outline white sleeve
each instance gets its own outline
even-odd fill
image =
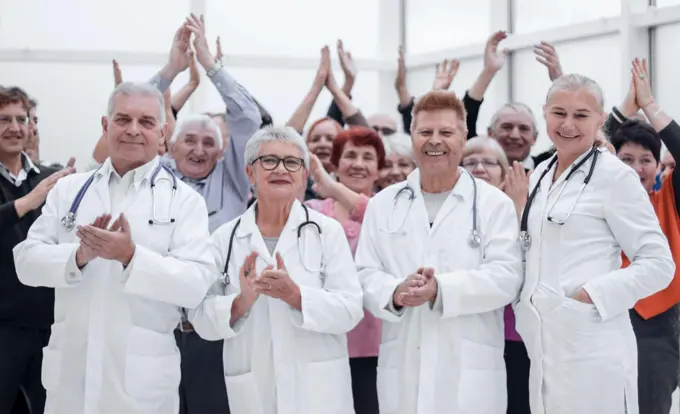
[[[180,208],[171,239],[169,251],[165,256],[137,244],[134,255],[124,273],[125,281],[125,292],[149,299],[172,304],[186,308],[194,308],[200,304],[218,276],[211,253],[207,208],[204,200],[198,193],[184,191],[185,197]]]
[[[379,230],[377,216],[380,212],[374,198],[369,201],[366,210],[356,253],[355,259],[359,277],[364,294],[364,306],[372,315],[390,322],[399,322],[404,313],[404,309],[397,311],[393,305],[393,295],[398,286],[403,281],[385,271],[380,255],[377,236]]]
[[[65,288],[78,285],[82,278],[82,274],[75,263],[75,253],[79,246],[77,243],[58,243],[58,234],[61,221],[58,211],[59,201],[67,190],[66,180],[61,179],[48,194],[41,214],[31,227],[25,240],[14,247],[13,251],[15,266],[18,278],[25,285],[35,287]]]
[[[504,196],[498,198],[492,212],[488,217],[483,243],[483,262],[478,268],[461,270],[435,275],[438,285],[439,293],[433,311],[445,318],[488,312],[502,308],[516,299],[523,282],[520,251],[518,241],[518,228],[515,208],[511,200]]]
[[[337,222],[333,221],[330,225],[324,225],[324,264],[322,272],[325,272],[322,289],[308,286],[300,286],[301,298],[301,311],[290,307],[293,325],[301,329],[328,334],[345,334],[354,328],[363,318],[362,293],[348,241],[343,229]]]
[[[666,288],[673,278],[675,270],[675,266],[668,242],[661,229],[648,195],[642,186],[636,173],[631,169],[626,169],[617,177],[613,177],[612,182],[616,183],[611,189],[608,202],[604,206],[606,220],[616,240],[632,263],[627,268],[615,270],[591,280],[583,286],[595,305],[603,321],[610,319],[632,308],[637,301]]]

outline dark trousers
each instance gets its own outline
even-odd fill
[[[508,399],[507,414],[530,414],[529,395],[529,376],[530,362],[524,343],[519,341],[511,341],[505,340],[505,346],[504,357],[506,365],[507,379],[507,391]]]
[[[181,369],[182,375],[179,392],[180,398],[180,414],[230,414],[225,382],[222,353],[223,353],[223,341],[205,341],[194,332],[183,332],[175,330],[176,341],[181,354]]]
[[[350,358],[350,364],[355,414],[379,414],[377,391],[377,369],[378,357],[360,357],[358,358]]]
[[[42,348],[46,346],[49,340],[50,330],[27,329],[0,327],[0,413],[23,414],[42,414],[45,406],[46,394],[41,382]]]
[[[672,394],[678,386],[678,375],[680,368],[680,333],[677,306],[669,310],[645,321],[634,309],[630,311],[631,322],[637,338],[638,356],[638,388],[639,414],[669,414],[672,404]]]

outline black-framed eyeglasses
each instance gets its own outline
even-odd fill
[[[290,156],[282,158],[274,155],[264,155],[255,159],[252,163],[253,164],[259,160],[263,169],[267,171],[271,171],[276,169],[282,161],[284,166],[287,171],[292,172],[296,172],[300,170],[304,164],[304,160],[300,158]]]
[[[16,120],[17,124],[22,125],[28,125],[30,121],[30,119],[28,116],[24,115],[10,116],[12,115],[0,115],[0,125],[5,126],[11,125],[13,120]]]
[[[395,134],[397,131],[393,129],[388,127],[384,127],[374,126],[373,128],[375,131],[383,136],[389,136]]]
[[[463,167],[468,170],[472,170],[478,166],[480,162],[485,169],[497,167],[500,165],[499,161],[494,159],[467,159],[462,162]]]

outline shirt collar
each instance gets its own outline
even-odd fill
[[[535,163],[533,158],[530,154],[526,159],[521,162],[525,168],[526,169],[530,170],[534,170],[535,168]]]
[[[132,182],[135,187],[139,187],[143,182],[151,177],[158,161],[158,157],[154,157],[153,159],[139,167],[128,172],[124,175],[132,174]],[[114,175],[120,179],[121,178],[115,170],[109,156],[96,174],[101,177],[105,177],[110,180]]]
[[[459,177],[452,190],[450,190],[450,195],[453,195],[464,200],[469,197],[472,197],[473,187],[473,178],[466,170],[461,167],[458,167]],[[422,188],[420,182],[420,170],[417,168],[407,176],[407,184],[418,191],[417,192],[422,194]]]
[[[30,158],[26,153],[22,152],[21,154],[22,164],[22,168],[17,176],[16,176],[10,172],[9,168],[0,162],[0,175],[1,175],[13,184],[18,186],[23,182],[31,171],[37,174],[41,173],[40,172],[39,168],[34,164]]]

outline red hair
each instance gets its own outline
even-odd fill
[[[424,112],[442,110],[453,110],[461,121],[465,122],[467,114],[463,103],[453,92],[440,90],[432,90],[424,95],[416,101],[412,113],[412,130],[416,129],[415,128],[417,116],[419,112]]]
[[[329,117],[324,117],[317,120],[311,124],[308,130],[306,137],[306,142],[310,139],[314,129],[320,124],[326,121],[331,121],[333,125],[336,129],[338,134],[342,132],[343,130],[342,126],[335,120]]]
[[[355,126],[343,131],[337,136],[333,142],[331,157],[330,162],[337,168],[346,143],[349,142],[356,146],[370,146],[374,148],[376,152],[378,164],[378,169],[383,169],[385,162],[385,149],[381,138],[376,131],[371,128],[360,126]]]

